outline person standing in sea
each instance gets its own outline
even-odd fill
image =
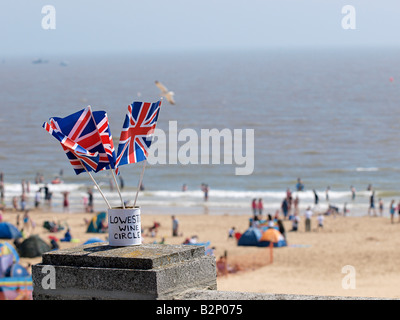
[[[297,195],[293,202],[294,202],[294,215],[299,214],[299,199],[298,195]]]
[[[315,189],[313,189],[314,196],[314,200],[315,208],[319,207],[318,206],[319,198],[317,193]]]
[[[87,194],[88,192],[88,201],[87,212],[92,212],[94,211],[93,204],[93,193],[91,189],[89,187]]]
[[[395,200],[392,200],[390,206],[390,212],[391,222],[393,225],[394,221],[394,216],[396,208],[395,205]]]
[[[382,218],[383,214],[384,206],[383,201],[380,197],[379,199],[379,209],[380,215]]]
[[[259,198],[258,201],[257,207],[258,211],[258,215],[261,217],[262,216],[263,208],[263,202],[261,198]]]
[[[356,190],[354,186],[351,186],[350,189],[351,189],[352,199],[354,202],[356,195]]]
[[[304,191],[304,185],[299,177],[297,180],[298,181],[296,185],[296,190],[299,191]]]
[[[370,197],[370,205],[368,211],[368,216],[370,216],[371,210],[374,212],[374,216],[376,216],[375,204],[374,203],[375,191],[372,191],[372,193]]]
[[[325,194],[326,192],[326,201],[329,202],[329,195],[330,187],[329,185],[326,189]]]
[[[257,200],[258,199],[254,198],[253,197],[251,205],[253,216],[253,218],[256,218],[257,214]]]

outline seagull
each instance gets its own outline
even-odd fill
[[[165,97],[170,104],[174,105],[175,103],[174,98],[173,100],[174,93],[173,91],[169,91],[163,84],[156,80],[155,83],[157,87],[161,90],[161,95]]]

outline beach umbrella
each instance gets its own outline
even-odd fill
[[[1,222],[0,225],[0,238],[3,239],[17,239],[22,237],[22,235],[18,228],[12,224],[8,222]]]

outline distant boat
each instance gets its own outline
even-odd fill
[[[64,61],[61,61],[60,64],[60,66],[68,66],[68,62]]]
[[[39,58],[40,59],[33,60],[32,63],[35,64],[48,63],[48,60],[43,60]]]

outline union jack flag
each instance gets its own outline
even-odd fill
[[[120,137],[116,162],[116,168],[122,165],[139,162],[147,159],[149,149],[152,142],[152,137],[156,126],[161,104],[161,100],[155,103],[141,102],[134,102],[128,106],[128,111],[126,115]]]
[[[95,171],[97,168],[99,160],[99,156],[98,152],[94,153],[91,153],[75,142],[70,139],[61,132],[57,130],[52,120],[50,124],[46,122],[43,124],[43,128],[56,138],[60,143],[65,151],[66,151],[69,158],[74,167],[80,165],[83,169],[82,164],[86,167],[88,171]]]
[[[87,151],[92,154],[98,153],[99,158],[96,166],[90,166],[90,170],[97,172],[114,166],[114,161],[110,161],[109,157],[102,142],[102,138],[100,133],[90,106],[64,118],[55,117],[50,119],[51,127],[68,138],[70,140]],[[79,174],[86,171],[81,162],[81,159],[64,144],[62,144],[63,149],[64,149],[69,160],[74,169],[76,174]],[[103,128],[103,136],[105,141],[109,144],[110,142],[106,136],[109,131],[107,115],[105,113],[100,112],[95,115],[99,122],[100,128]],[[112,147],[111,149],[107,147],[111,153],[112,156]],[[103,125],[100,125],[103,120]]]

